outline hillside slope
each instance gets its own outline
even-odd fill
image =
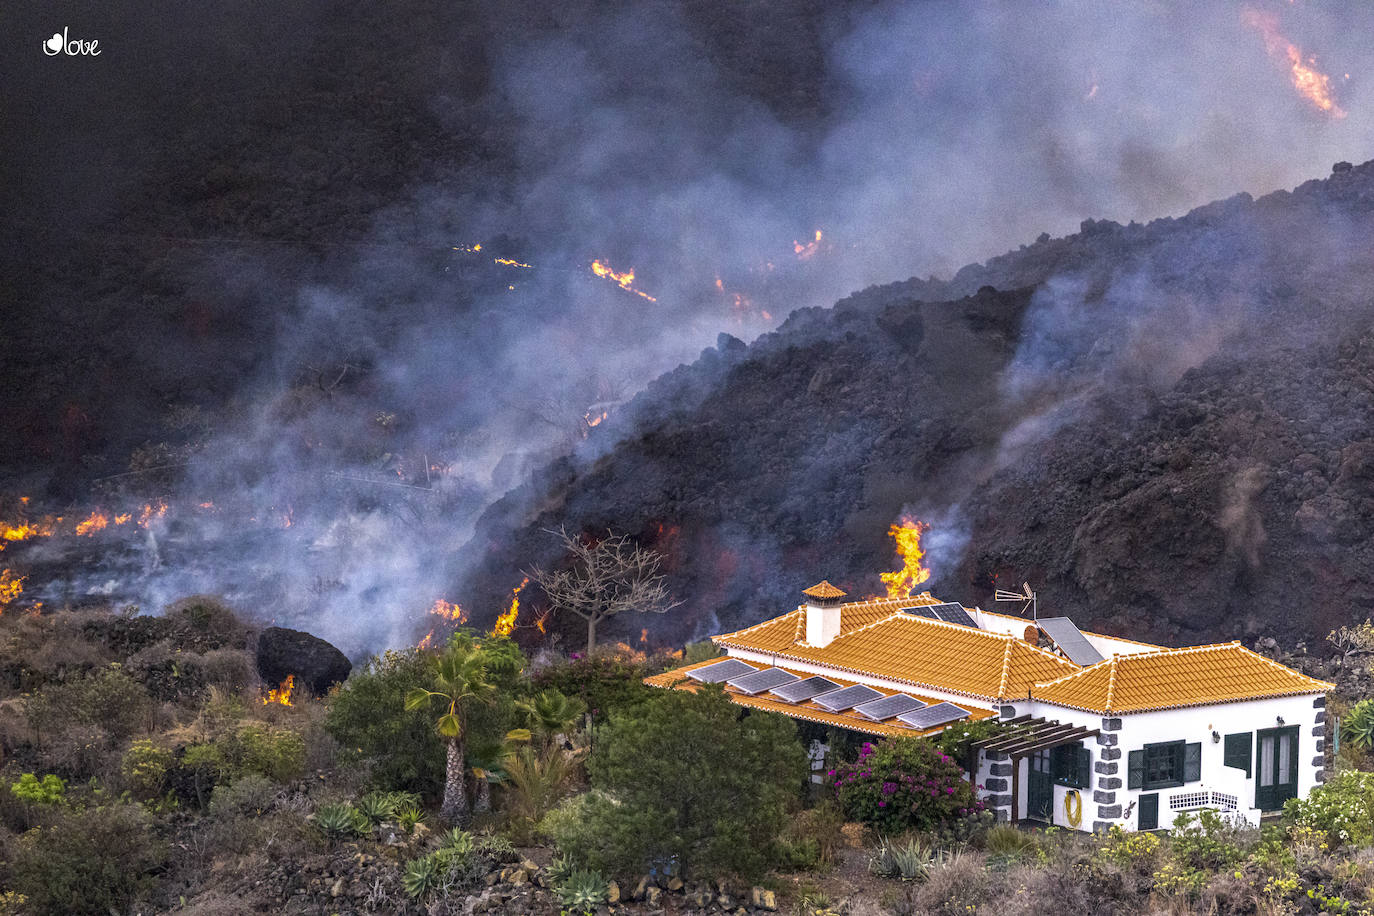
[[[1244,195],[1146,225],[1086,221],[1077,236],[1048,239],[960,272],[949,282],[915,280],[867,290],[827,310],[804,310],[748,347],[730,338],[652,385],[580,456],[557,463],[486,512],[475,543],[483,557],[468,574],[468,592],[493,603],[518,569],[548,558],[550,527],[631,532],[665,551],[680,606],[667,621],[622,620],[621,634],[634,638],[649,623],[661,639],[679,639],[759,619],[794,603],[797,590],[825,576],[858,595],[880,591],[878,574],[895,563],[886,527],[906,511],[931,523],[931,585],[948,598],[987,605],[993,586],[1032,581],[1045,609],[1114,632],[1180,643],[1266,633],[1309,639],[1374,610],[1374,569],[1366,555],[1374,498],[1374,337],[1370,306],[1374,264],[1363,240],[1374,226],[1374,162],[1256,200]]]

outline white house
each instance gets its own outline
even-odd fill
[[[804,592],[807,601],[794,611],[742,630],[712,638],[728,657],[686,666],[645,680],[652,686],[693,689],[703,683],[722,683],[734,703],[871,735],[929,736],[962,723],[996,717],[1008,727],[981,744],[974,765],[983,800],[1004,820],[1033,821],[1084,830],[1167,828],[1179,812],[1210,807],[1253,822],[1324,780],[1326,682],[1315,680],[1233,643],[1174,649],[1081,631],[1063,617],[1032,621],[921,596],[844,602],[845,593],[824,581]]]

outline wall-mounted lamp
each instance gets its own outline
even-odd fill
[[[1283,716],[1276,716],[1277,725],[1282,726],[1285,724]]]
[[[1219,732],[1215,730],[1211,731],[1212,741],[1215,744],[1220,742],[1221,736]]]

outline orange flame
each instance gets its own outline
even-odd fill
[[[430,649],[435,632],[432,628],[418,644],[416,648],[420,650]]]
[[[46,518],[36,524],[27,520],[21,520],[14,523],[0,523],[0,540],[11,542],[17,542],[36,537],[43,537],[50,536],[53,531],[53,522],[51,518]],[[0,544],[2,550],[4,544]]]
[[[1290,66],[1292,83],[1297,92],[1317,109],[1338,119],[1346,117],[1346,112],[1337,105],[1333,97],[1330,79],[1325,73],[1315,69],[1316,59],[1310,56],[1305,59],[1300,49],[1279,32],[1277,15],[1246,7],[1242,15],[1244,23],[1262,34],[1269,55],[1279,59],[1286,59]]]
[[[262,701],[263,705],[279,704],[285,706],[292,706],[291,695],[294,689],[294,675],[288,675],[286,679],[282,681],[279,687],[269,691]]]
[[[109,522],[109,518],[98,510],[91,513],[87,518],[76,526],[75,533],[79,536],[93,536],[96,531],[102,530],[108,526]]]
[[[0,570],[0,609],[5,608],[20,596],[23,591],[22,583],[25,577],[16,576],[8,569]]]
[[[584,413],[584,420],[589,428],[597,426],[608,418],[608,412],[604,411],[598,415],[594,415],[590,412]]]
[[[641,630],[640,643],[647,645],[647,628],[642,628]]]
[[[167,506],[165,502],[159,501],[157,505],[147,504],[141,512],[138,521],[138,525],[143,528],[148,528],[153,520],[165,517],[167,510]]]
[[[519,594],[530,580],[526,576],[519,585],[513,591],[512,601],[508,611],[500,616],[493,627],[492,634],[496,636],[509,636],[514,630],[519,611]]]
[[[546,624],[552,612],[552,607],[543,613],[536,621],[535,625],[541,634],[547,634]]]
[[[493,262],[498,265],[526,269],[532,269],[533,265],[508,258],[494,258]]]
[[[635,278],[635,272],[633,268],[623,273],[618,273],[598,259],[592,262],[591,269],[596,276],[611,280],[625,290],[634,293],[651,302],[657,302],[656,298],[633,287],[633,282]]]
[[[132,518],[132,513],[123,513],[115,515],[114,520],[115,524],[121,526],[127,524]]]
[[[920,543],[921,535],[930,528],[928,524],[904,516],[899,524],[890,525],[889,534],[895,541],[897,552],[903,564],[899,570],[879,574],[887,589],[889,598],[906,598],[916,586],[928,580],[932,574],[922,563],[924,553]]]
[[[468,616],[458,604],[447,602],[442,599],[436,599],[429,612],[430,614],[441,617],[456,624],[464,623]]]

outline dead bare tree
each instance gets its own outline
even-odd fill
[[[655,550],[638,546],[629,536],[610,533],[602,540],[589,540],[569,533],[565,527],[547,532],[563,541],[567,559],[560,567],[549,569],[535,567],[523,573],[540,587],[556,610],[571,612],[587,622],[587,652],[595,648],[596,630],[599,623],[624,611],[661,614],[682,603],[671,601],[664,576],[659,573],[661,555]]]

